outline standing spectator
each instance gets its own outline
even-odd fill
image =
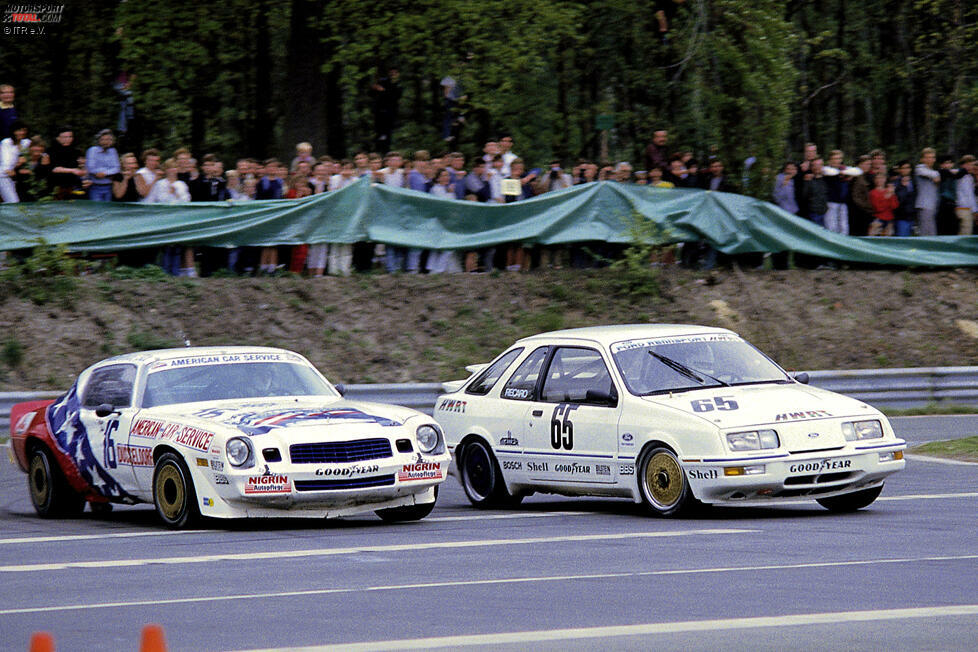
[[[296,155],[293,159],[290,166],[290,171],[294,172],[297,171],[299,164],[303,162],[307,163],[310,167],[316,163],[316,158],[312,155],[313,147],[309,142],[302,142],[295,145]]]
[[[877,148],[868,152],[872,162],[871,166],[871,170],[874,175],[881,172],[885,174],[887,173],[887,160],[885,151]]]
[[[27,137],[28,129],[27,124],[20,120],[15,120],[10,127],[11,136],[4,138],[0,143],[0,198],[5,203],[19,203],[19,198],[17,194],[15,181],[17,174],[17,167],[26,163],[30,141]]]
[[[78,161],[82,158],[82,153],[73,144],[74,136],[73,131],[69,126],[59,128],[55,143],[50,149],[51,167],[51,184],[55,199],[62,200],[71,199],[75,192],[80,192],[85,171]]]
[[[897,176],[895,180],[895,191],[899,204],[894,214],[895,237],[906,237],[911,236],[916,213],[915,206],[916,192],[910,161],[905,159],[897,164]]]
[[[941,175],[934,167],[936,160],[936,151],[929,147],[922,150],[920,160],[914,171],[914,181],[917,191],[915,205],[917,213],[918,235],[925,236],[932,236],[937,235],[936,219],[940,201],[939,190]]]
[[[954,158],[949,155],[942,155],[938,164],[941,180],[939,186],[940,203],[938,217],[938,235],[956,235],[960,229],[955,212],[956,204],[956,197],[957,171],[954,167]]]
[[[89,198],[94,201],[106,202],[111,200],[112,194],[112,177],[120,172],[120,162],[118,153],[114,147],[114,135],[110,129],[104,129],[97,134],[97,144],[89,148],[86,153],[86,167],[92,182],[89,192]]]
[[[381,171],[381,183],[386,186],[403,188],[407,185],[408,175],[403,168],[403,158],[398,151],[389,151],[385,157],[385,166]],[[386,244],[384,250],[384,265],[387,273],[395,273],[403,271],[407,249],[405,247]]]
[[[388,66],[385,74],[380,74],[371,86],[370,93],[373,103],[373,109],[375,132],[375,146],[378,151],[385,151],[392,149],[392,133],[397,124],[398,110],[398,105],[403,91],[399,83],[399,69],[393,66]]]
[[[810,162],[810,168],[805,177],[804,203],[808,211],[808,219],[820,226],[825,226],[825,215],[828,210],[828,193],[823,174],[823,162],[819,157]]]
[[[833,232],[848,235],[849,231],[848,209],[847,204],[849,193],[849,177],[844,173],[845,167],[843,161],[844,153],[840,150],[832,150],[829,155],[828,162],[823,172],[828,195],[828,209],[825,215],[824,222],[825,228]]]
[[[660,39],[663,44],[668,44],[669,39],[668,35],[671,28],[673,20],[678,10],[685,2],[685,0],[656,0],[654,3],[655,11],[654,15],[658,24],[658,31]]]
[[[499,140],[499,147],[503,162],[501,171],[505,178],[511,175],[511,165],[519,156],[512,151],[514,141],[512,136],[508,134],[504,134]]]
[[[426,150],[417,150],[414,154],[414,158],[412,168],[407,177],[407,187],[415,191],[427,193],[433,183],[431,177],[433,168],[430,162],[430,153]],[[415,247],[406,249],[405,268],[408,273],[416,274],[420,272],[423,250]]]
[[[175,150],[172,157],[177,162],[178,168],[178,178],[189,186],[189,185],[197,176],[195,168],[196,164],[189,149],[185,148],[180,148]]]
[[[329,246],[328,263],[328,274],[333,275],[349,276],[352,271],[353,261],[353,245],[346,243],[334,243]],[[357,179],[355,163],[345,158],[341,163],[341,169],[339,177],[334,184],[332,178],[330,190],[339,190],[355,183]],[[362,155],[366,160],[366,154]]]
[[[795,196],[795,177],[797,176],[798,166],[793,162],[790,161],[785,163],[781,172],[776,177],[774,188],[772,193],[774,201],[779,207],[788,212],[794,214],[798,214],[799,208]]]
[[[223,163],[215,154],[206,154],[202,160],[202,174],[192,181],[189,185],[192,201],[196,202],[203,201],[224,201],[230,198],[227,188],[227,182],[223,177]]]
[[[325,162],[317,162],[313,169],[313,175],[309,180],[310,187],[313,194],[320,194],[328,191],[330,165]]]
[[[560,160],[551,160],[547,175],[542,178],[536,187],[538,191],[544,193],[569,188],[574,185],[574,181],[571,175],[563,171]]]
[[[502,181],[505,177],[502,171],[504,165],[502,155],[497,153],[494,157],[487,170],[486,174],[489,184],[490,201],[496,203],[504,203],[504,197],[502,193]]]
[[[35,201],[45,196],[51,166],[49,156],[46,152],[46,143],[40,135],[34,135],[30,140],[27,157],[24,163],[17,168],[16,188],[17,194],[21,201]]]
[[[159,151],[152,148],[142,151],[143,168],[138,169],[135,178],[136,187],[143,202],[149,194],[153,186],[163,175],[163,171],[160,167],[160,161],[161,157]]]
[[[808,217],[810,213],[806,198],[806,187],[805,185],[812,174],[812,166],[815,159],[819,158],[817,146],[813,143],[805,143],[803,151],[802,159],[799,165],[799,170],[795,180],[795,187],[796,201],[799,207],[799,214],[804,217]]]
[[[870,190],[874,182],[871,176],[871,158],[867,155],[860,155],[857,166],[861,174],[854,176],[850,184],[850,202],[849,211],[850,233],[861,236],[867,234],[870,224],[874,219],[874,209],[869,197]]]
[[[597,181],[598,171],[598,165],[590,161],[583,161],[579,166],[579,174],[575,181],[575,185],[578,185]]]
[[[155,203],[172,204],[191,201],[188,186],[178,178],[178,162],[173,158],[169,158],[163,165],[165,176],[155,183],[146,199],[146,203]],[[181,246],[171,245],[164,247],[162,257],[162,268],[172,276],[179,276],[181,272]]]
[[[708,190],[720,192],[735,192],[729,180],[728,176],[724,174],[725,168],[721,159],[714,157],[710,162],[708,168],[708,176],[704,177],[700,182],[700,187]]]
[[[450,76],[446,76],[440,81],[443,97],[443,106],[442,139],[449,143],[456,142],[464,119],[461,108],[461,104],[466,98],[460,83]]]
[[[481,157],[486,164],[487,168],[491,167],[492,162],[496,155],[501,153],[498,141],[487,141],[483,148],[484,155]]]
[[[973,235],[974,225],[978,208],[976,201],[974,172],[976,167],[976,158],[971,155],[964,155],[958,163],[959,175],[956,185],[956,207],[955,211],[959,222],[959,235]]]
[[[895,193],[895,183],[888,183],[887,175],[883,173],[874,175],[874,188],[869,194],[870,201],[873,208],[874,219],[868,230],[868,236],[892,236],[894,232],[894,216],[893,211],[900,205]]]
[[[666,150],[668,139],[668,132],[663,129],[654,131],[652,141],[646,148],[644,155],[646,172],[656,167],[662,169],[665,173],[668,169],[668,164],[669,158]]]
[[[632,176],[633,170],[632,165],[626,161],[621,161],[616,164],[614,171],[614,180],[623,183],[630,183],[634,180]]]
[[[112,201],[119,202],[137,202],[142,198],[139,193],[136,180],[138,176],[138,161],[135,154],[127,152],[120,157],[121,170],[119,174],[113,176],[112,183]]]
[[[282,199],[284,192],[284,185],[283,180],[284,174],[282,170],[284,167],[278,159],[271,158],[264,162],[265,173],[260,179],[256,187],[256,199],[260,200],[269,199]]]
[[[460,272],[461,268],[454,250],[430,250],[428,256],[427,269],[429,273],[455,273]],[[434,177],[434,183],[428,193],[443,199],[456,199],[456,192],[451,180],[451,174],[449,168],[439,168]],[[460,177],[458,184],[462,181]]]
[[[525,165],[522,159],[516,157],[511,164],[509,176],[503,180],[502,187],[505,203],[511,203],[534,197],[533,187],[538,175],[536,171],[525,172]],[[507,245],[505,256],[505,271],[529,271],[531,262],[529,251],[522,243],[515,242]]]
[[[12,85],[6,84],[0,84],[0,141],[13,135],[12,127],[13,123],[19,118],[14,104],[15,100],[15,89]]]
[[[316,279],[324,276],[327,262],[328,250],[329,245],[325,243],[309,244],[306,263],[309,274]],[[325,162],[318,162],[313,169],[313,176],[309,181],[309,186],[312,194],[321,194],[328,191],[330,165]]]

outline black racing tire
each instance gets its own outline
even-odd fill
[[[28,470],[28,482],[31,499],[37,514],[42,518],[51,518],[77,516],[84,510],[85,500],[71,488],[59,467],[56,464],[50,452],[42,446],[37,446],[30,454]]]
[[[844,513],[853,512],[866,507],[873,503],[880,494],[883,488],[882,483],[880,486],[842,495],[817,499],[818,503],[830,511],[838,513]]]
[[[430,503],[426,503],[392,508],[381,509],[375,511],[378,517],[387,522],[404,522],[421,520],[430,514],[435,507],[436,501]]]
[[[171,452],[165,452],[158,460],[155,466],[153,478],[153,498],[157,513],[166,526],[172,529],[182,529],[195,523],[201,518],[193,481],[186,466],[178,456]]]
[[[510,494],[505,485],[500,467],[489,445],[480,439],[473,439],[464,445],[457,455],[461,483],[466,494],[473,506],[482,509],[505,507],[514,507],[520,504],[524,496],[520,494]]]
[[[675,452],[664,446],[655,446],[647,449],[640,455],[636,470],[642,501],[648,511],[653,515],[663,517],[675,517],[689,513],[700,504],[693,495],[684,471]]]

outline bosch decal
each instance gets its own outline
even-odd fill
[[[503,460],[503,470],[522,470],[523,467],[522,462],[518,461],[507,460]]]

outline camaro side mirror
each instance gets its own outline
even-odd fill
[[[793,377],[798,382],[804,384],[809,384],[810,378],[808,372],[800,372]]]
[[[97,406],[95,410],[96,417],[102,418],[106,417],[114,413],[118,414],[119,413],[110,403],[104,403]]]

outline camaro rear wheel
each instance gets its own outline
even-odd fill
[[[437,500],[438,488],[436,485],[435,490],[435,501],[428,503],[376,510],[375,513],[383,520],[389,522],[399,522],[420,520],[427,516],[434,508]]]
[[[498,462],[487,444],[480,440],[473,440],[463,447],[458,457],[463,488],[471,503],[478,508],[516,506],[523,500],[523,495],[512,495],[507,491]]]
[[[156,511],[167,526],[173,529],[181,529],[198,520],[200,515],[192,479],[181,459],[175,454],[168,452],[162,455],[156,465],[153,482],[153,494]]]
[[[51,455],[45,448],[39,447],[32,452],[28,469],[28,481],[31,500],[38,515],[43,518],[78,515],[84,510],[85,500],[72,490],[62,472],[56,465]]]
[[[831,511],[840,513],[857,511],[873,503],[880,494],[883,488],[882,483],[881,486],[838,496],[816,499],[819,504]]]
[[[663,447],[655,447],[644,452],[639,459],[638,470],[638,479],[643,502],[654,515],[670,517],[686,512],[698,503],[692,494],[684,472],[676,454],[670,449]]]

